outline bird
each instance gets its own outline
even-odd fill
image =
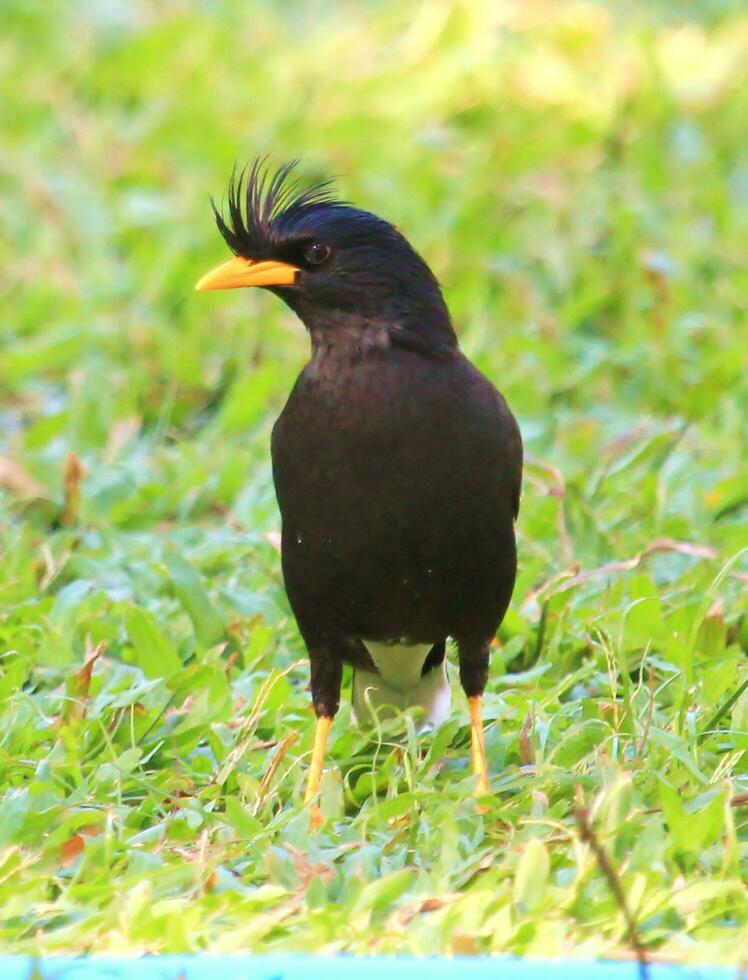
[[[460,681],[469,706],[474,794],[481,799],[491,793],[481,710],[492,642],[509,606],[517,571],[515,528],[520,503],[523,451],[520,429],[502,394],[463,354],[440,285],[426,262],[393,224],[338,197],[333,180],[305,183],[298,178],[298,160],[273,168],[265,156],[231,175],[225,207],[211,203],[218,230],[234,256],[203,275],[194,288],[201,291],[260,286],[282,299],[301,321],[310,335],[310,355],[272,429],[271,448],[273,479],[281,517],[281,563],[286,593],[309,657],[311,697],[316,719],[304,799],[316,824],[322,823],[319,796],[329,732],[340,703],[343,665],[353,667],[352,700],[356,722],[366,724],[382,712],[418,707],[425,730],[442,724],[451,714],[446,641],[456,645]]]

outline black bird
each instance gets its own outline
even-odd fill
[[[298,378],[272,433],[273,476],[282,518],[282,566],[287,593],[310,657],[312,699],[317,718],[306,796],[314,814],[330,724],[339,707],[343,664],[354,665],[353,704],[359,718],[383,706],[422,706],[427,725],[441,724],[450,710],[444,646],[449,636],[457,643],[460,679],[470,707],[473,768],[478,796],[489,792],[481,707],[488,672],[490,644],[509,604],[516,576],[514,521],[519,510],[523,445],[517,424],[500,392],[462,355],[437,279],[401,233],[386,221],[336,198],[329,181],[301,190],[292,178],[293,162],[271,174],[263,160],[231,179],[226,217],[213,206],[218,228],[236,257],[208,273],[196,285],[199,290],[262,286],[279,296],[300,318],[311,335],[311,358]]]

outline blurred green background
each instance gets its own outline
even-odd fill
[[[748,138],[748,14],[741,2],[626,3],[429,0],[425,2],[3,2],[0,12],[0,714],[0,939],[6,948],[43,951],[231,948],[438,952],[611,953],[628,947],[622,916],[573,821],[574,786],[582,786],[649,948],[664,956],[738,960],[748,937],[745,873],[748,842],[740,795],[748,792],[748,619]],[[305,657],[281,588],[269,454],[269,429],[309,351],[304,330],[278,301],[257,291],[196,295],[193,282],[225,254],[207,199],[221,200],[232,166],[267,152],[277,163],[298,156],[309,179],[338,174],[342,196],[395,222],[440,276],[465,351],[502,390],[521,422],[528,458],[520,527],[520,581],[493,658],[486,732],[497,798],[486,816],[472,804],[466,712],[457,690],[454,720],[431,739],[358,733],[342,708],[324,791],[329,824],[312,839],[299,800],[311,735]],[[79,497],[68,459],[72,452],[85,467]]]

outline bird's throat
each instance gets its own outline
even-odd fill
[[[323,327],[318,325],[310,329],[313,359],[330,357],[334,359],[355,360],[377,351],[383,351],[391,346],[390,334],[386,324],[374,321],[351,320],[327,324]]]

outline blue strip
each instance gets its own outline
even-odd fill
[[[206,954],[202,955],[164,955],[135,958],[100,956],[88,958],[52,957],[36,960],[30,957],[0,956],[0,980],[173,980],[383,980],[415,980],[419,975],[426,980],[545,980],[641,980],[637,963],[572,960],[529,960],[501,957],[460,957],[455,959],[395,957],[368,958],[288,955],[263,956]],[[736,970],[723,967],[701,967],[655,964],[648,968],[649,980],[735,980]]]

